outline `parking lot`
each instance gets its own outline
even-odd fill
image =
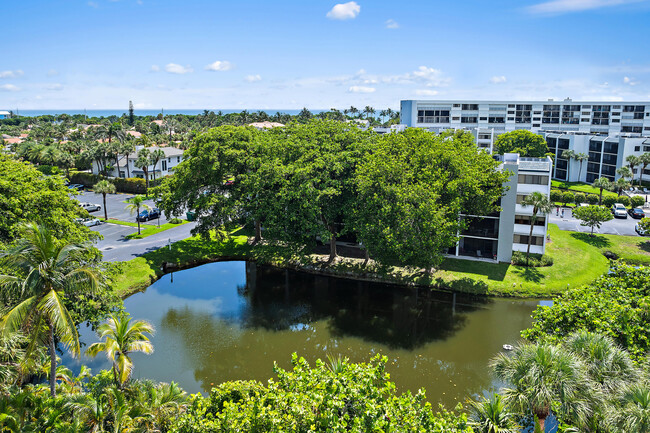
[[[615,218],[602,224],[600,229],[596,228],[594,229],[594,233],[632,236],[640,236],[634,231],[635,224],[640,220],[634,219],[628,215],[628,219]],[[554,209],[550,216],[549,221],[550,223],[557,224],[561,230],[565,230],[583,232],[591,232],[591,228],[580,225],[580,221],[572,216],[571,209],[565,207],[564,212],[564,217],[560,215],[556,215],[556,210]],[[650,210],[646,208],[646,215],[650,215]]]
[[[124,221],[135,222],[135,214],[131,215],[130,211],[126,209],[127,204],[126,200],[132,198],[133,194],[108,194],[106,198],[106,206],[109,219],[116,219]],[[91,216],[99,218],[104,216],[103,203],[103,199],[101,194],[97,194],[85,191],[75,197],[79,202],[88,202],[101,205],[103,210],[91,212]],[[147,200],[143,202],[151,207],[155,207],[153,200]],[[162,215],[160,219],[160,224],[163,224],[167,222],[166,216]],[[158,220],[152,220],[151,223],[156,224]]]

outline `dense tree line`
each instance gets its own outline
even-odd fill
[[[198,224],[194,232],[205,235],[233,224],[255,225],[256,241],[261,241],[263,228],[265,240],[308,252],[318,239],[330,245],[330,261],[337,257],[336,242],[341,236],[351,235],[361,242],[374,259],[386,264],[411,266],[430,270],[440,264],[444,252],[456,243],[459,233],[467,223],[459,214],[485,215],[497,210],[497,203],[504,191],[502,185],[508,174],[497,170],[497,163],[487,154],[477,149],[470,133],[459,132],[437,135],[414,129],[382,136],[340,122],[313,120],[305,124],[294,123],[268,131],[228,126],[213,129],[195,139],[174,174],[156,189],[161,208],[171,215],[179,215],[188,209],[196,212]]]

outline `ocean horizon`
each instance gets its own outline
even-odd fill
[[[32,117],[46,115],[55,115],[65,114],[69,115],[84,114],[90,117],[99,117],[120,116],[128,114],[128,109],[35,109],[31,110],[27,109],[23,110],[20,109],[16,110],[8,110],[20,116]],[[193,115],[202,114],[206,109],[133,109],[136,116],[156,116],[161,113],[168,114],[178,114]],[[262,111],[270,115],[274,115],[278,112],[282,114],[296,115],[303,109],[207,109],[216,113],[220,111],[224,114],[236,113],[240,113],[245,110],[251,113]],[[318,109],[309,111],[315,114],[329,110]]]

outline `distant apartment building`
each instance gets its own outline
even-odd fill
[[[148,150],[152,152],[158,149],[162,150],[166,156],[156,163],[155,169],[152,163],[148,167],[148,177],[153,180],[154,172],[156,178],[163,177],[172,173],[174,169],[183,159],[183,150],[178,148],[170,147],[149,147]],[[136,146],[136,152],[129,155],[128,159],[123,155],[118,156],[118,166],[111,169],[108,173],[109,176],[116,177],[126,178],[128,173],[129,177],[137,178],[145,178],[145,173],[142,167],[136,166],[135,163],[138,157],[137,152],[142,149],[142,146]],[[95,174],[99,174],[99,168],[96,162],[93,162],[92,171]]]
[[[7,111],[0,111],[0,119],[6,119],[11,117],[11,112]]]
[[[516,154],[494,156],[501,163],[499,170],[508,170],[513,173],[505,185],[508,189],[500,201],[501,211],[487,216],[469,215],[464,214],[460,217],[469,220],[468,228],[463,232],[457,245],[448,250],[448,256],[469,259],[484,259],[502,262],[510,262],[513,251],[527,251],[533,207],[521,205],[524,198],[533,192],[538,192],[550,195],[552,163],[551,158],[523,158]],[[544,255],[548,222],[546,215],[539,214],[534,224],[530,252]]]

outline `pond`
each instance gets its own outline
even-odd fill
[[[440,402],[452,407],[458,402],[491,387],[492,383],[487,367],[488,360],[501,350],[503,343],[513,344],[520,340],[519,332],[531,324],[530,315],[539,301],[496,299],[321,276],[285,270],[243,262],[218,262],[166,275],[142,293],[137,293],[124,301],[125,308],[134,318],[149,320],[157,329],[152,340],[155,348],[153,355],[134,354],[134,377],[144,377],[159,381],[175,381],[190,393],[209,390],[213,386],[228,380],[251,379],[265,381],[273,376],[274,360],[283,368],[290,368],[291,353],[296,352],[312,363],[317,359],[340,354],[356,362],[366,361],[376,353],[388,356],[387,370],[401,391],[426,388],[428,399],[434,404]],[[109,366],[102,353],[96,360],[81,359],[96,372]],[[97,340],[90,328],[82,328],[81,339],[88,344]]]

